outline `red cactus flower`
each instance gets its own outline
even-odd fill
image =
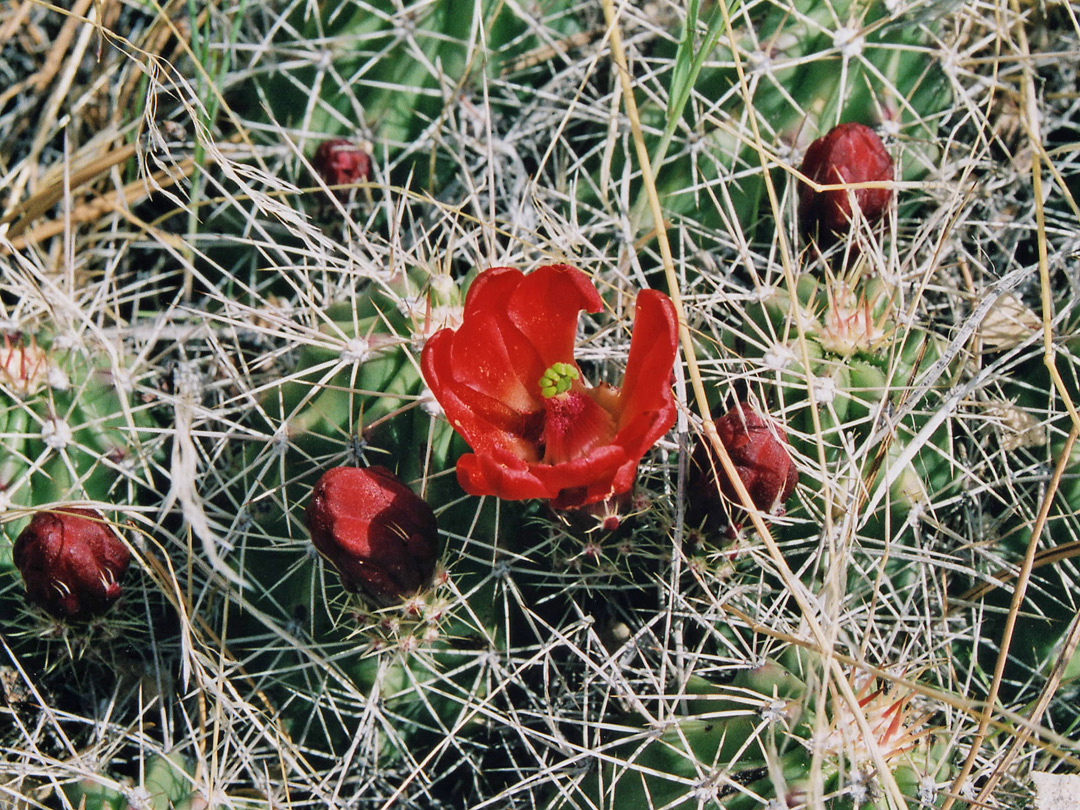
[[[677,348],[677,320],[671,299],[658,291],[644,290],[637,295],[635,321],[625,375],[620,389],[606,384],[589,387],[573,357],[578,311],[599,312],[604,302],[583,272],[567,265],[549,265],[526,275],[514,268],[494,268],[481,273],[468,290],[461,327],[441,330],[426,342],[421,359],[422,374],[453,427],[475,451],[458,459],[457,478],[467,493],[511,499],[550,499],[554,508],[569,509],[603,500],[633,487],[639,460],[674,423],[675,411],[670,379]]]
[[[38,512],[18,536],[13,547],[13,562],[24,578],[27,599],[57,617],[77,619],[99,614],[108,609],[121,595],[120,581],[129,567],[130,555],[128,549],[99,512],[82,508],[65,508]]]
[[[894,163],[877,134],[866,125],[845,122],[810,144],[800,170],[803,175],[820,184],[859,183],[894,180]],[[884,215],[892,198],[892,188],[837,189],[817,192],[810,185],[799,181],[799,219],[804,233],[820,242],[831,243],[849,231],[853,214],[852,198],[866,221],[874,224]]]
[[[306,511],[306,520],[314,546],[339,573],[343,586],[351,592],[362,591],[381,604],[393,604],[425,587],[433,577],[437,555],[437,521],[432,509],[392,473],[382,467],[360,468],[340,467],[327,471],[316,484]]]
[[[782,428],[772,420],[758,414],[749,403],[742,402],[715,422],[718,435],[751,499],[754,507],[768,514],[778,514],[794,490],[797,480],[797,470],[787,448],[786,435]],[[739,499],[731,479],[727,476],[707,439],[701,438],[692,456],[688,489],[690,499],[689,518],[696,523],[706,519],[714,523],[721,522],[728,512],[717,491],[738,510]],[[741,519],[731,519],[730,529],[732,534],[741,526]]]
[[[312,159],[312,166],[321,178],[330,186],[343,186],[357,183],[367,179],[371,172],[371,158],[367,153],[347,139],[333,139],[321,142]],[[348,189],[342,188],[334,190],[340,199],[347,196]]]

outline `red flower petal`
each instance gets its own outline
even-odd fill
[[[445,329],[432,336],[425,345],[421,359],[422,372],[433,394],[444,410],[453,428],[466,439],[475,450],[483,452],[499,449],[515,451],[523,457],[536,456],[535,438],[541,413],[524,414],[513,409],[498,399],[481,393],[471,386],[461,384],[454,373],[453,352],[456,337],[453,330]]]
[[[674,398],[669,384],[678,344],[678,323],[674,305],[666,295],[654,290],[643,290],[638,294],[635,306],[635,318],[626,372],[620,390],[620,404],[622,414],[619,425],[620,431],[633,422],[638,414],[654,411],[663,414],[662,422],[667,419],[661,430],[657,424],[654,439],[664,434],[674,422],[675,416]],[[657,380],[663,380],[666,384],[658,385]]]
[[[510,325],[538,352],[539,362],[537,377],[554,362],[572,362],[579,311],[598,312],[604,307],[602,299],[585,274],[569,265],[545,265],[527,275],[514,268],[502,267],[486,270],[475,279],[467,293],[463,316],[463,324],[481,315],[500,317],[504,328]]]
[[[568,265],[544,265],[526,276],[513,295],[507,307],[508,317],[530,343],[538,350],[542,365],[540,372],[557,362],[573,362],[576,331],[580,311],[594,313],[603,310],[603,299],[584,273]]]
[[[563,493],[582,492],[580,500],[556,508],[567,508],[603,499],[614,492],[628,489],[633,482],[637,459],[629,460],[624,450],[616,445],[606,445],[584,457],[556,465],[526,462],[503,451],[463,455],[458,461],[457,470],[459,483],[467,493],[477,495],[493,495],[505,499],[516,500],[537,498],[544,499],[558,499]],[[629,463],[632,469],[628,484],[621,490],[615,489],[614,480],[620,469]]]
[[[457,475],[459,483],[466,492],[472,495],[492,495],[507,499],[542,499],[552,497],[549,488],[535,476],[532,470],[534,465],[506,451],[496,449],[489,452],[463,455],[457,462]]]
[[[458,381],[502,400],[511,407],[523,411],[533,411],[542,407],[536,382],[547,367],[534,344],[513,322],[508,311],[516,292],[527,278],[514,268],[494,268],[480,274],[470,287],[466,297],[462,325],[456,330],[441,330],[455,335],[453,354],[449,365]]]
[[[558,465],[533,465],[533,472],[537,479],[545,484],[552,498],[558,497],[561,492],[580,488],[594,488],[605,497],[613,492],[612,477],[620,467],[627,462],[627,454],[624,448],[616,444],[610,444],[595,449],[587,455]]]
[[[518,444],[522,437],[535,442],[535,413],[544,409],[537,382],[545,369],[556,362],[573,362],[573,347],[579,310],[599,311],[603,301],[582,272],[564,265],[549,265],[526,276],[515,268],[494,268],[480,274],[467,292],[461,328],[441,330],[427,342],[420,361],[425,379],[453,425],[476,450]]]
[[[615,432],[615,424],[611,413],[591,395],[598,389],[573,390],[546,401],[543,417],[541,438],[544,448],[543,463],[556,466],[585,456],[598,447],[610,444]]]
[[[498,398],[506,407],[519,412],[530,412],[543,408],[537,382],[545,368],[535,348],[519,334],[503,312],[477,312],[472,318],[464,320],[458,329],[452,345],[450,363],[456,382],[470,387],[486,395]]]

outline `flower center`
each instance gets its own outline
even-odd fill
[[[539,381],[542,396],[546,400],[567,392],[571,389],[574,381],[580,380],[580,374],[576,368],[568,363],[558,362],[545,371]]]
[[[616,421],[611,409],[617,406],[617,393],[609,386],[586,388],[576,367],[571,364],[559,362],[549,368],[540,379],[539,386],[544,402],[544,420],[540,440],[543,463],[554,465],[571,461],[585,456],[597,447],[610,443],[615,433]]]

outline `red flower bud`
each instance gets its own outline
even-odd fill
[[[810,144],[800,170],[803,175],[820,184],[859,183],[894,180],[893,161],[877,134],[866,125],[845,122]],[[818,192],[800,180],[798,213],[803,233],[827,245],[849,231],[852,218],[852,199],[867,222],[875,223],[885,214],[892,197],[892,188],[838,189]]]
[[[718,435],[748,493],[755,508],[770,514],[781,513],[785,502],[793,493],[797,480],[797,471],[789,453],[784,430],[774,421],[756,413],[748,403],[742,402],[715,422]],[[702,436],[692,455],[688,485],[690,500],[688,514],[692,522],[721,523],[726,515],[723,499],[730,501],[736,510],[740,501],[732,481],[726,474],[708,440]],[[741,525],[741,520],[732,518],[730,530],[737,530]]]
[[[59,510],[38,512],[16,540],[13,549],[13,559],[25,582],[27,599],[57,617],[82,618],[104,612],[121,596],[120,581],[128,568],[130,557],[128,549],[101,514],[95,510],[80,508],[64,508]]]
[[[334,139],[325,141],[319,145],[312,159],[312,166],[328,186],[340,186],[352,184],[368,179],[371,172],[371,158],[367,153],[346,139]],[[344,199],[347,195],[348,189],[341,188],[334,190],[338,197]]]
[[[389,471],[380,467],[360,468],[340,467],[327,471],[316,484],[306,512],[306,520],[314,546],[339,573],[343,586],[351,592],[362,591],[379,603],[390,605],[425,587],[433,576],[437,554],[437,521],[430,507]]]

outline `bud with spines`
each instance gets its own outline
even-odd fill
[[[843,123],[810,144],[800,169],[801,174],[813,182],[824,185],[890,182],[894,179],[894,162],[877,134],[867,126],[857,123]],[[860,218],[871,224],[878,222],[884,215],[892,199],[893,191],[890,187],[842,188],[818,191],[804,181],[799,183],[799,218],[802,231],[824,249],[851,231],[857,208]]]
[[[350,592],[362,592],[381,604],[395,604],[427,586],[434,574],[438,546],[436,517],[429,506],[393,474],[381,467],[361,468],[339,467],[327,471],[315,485],[307,510],[306,519],[313,543],[322,556],[339,572],[343,586]]]
[[[788,448],[785,431],[778,423],[756,412],[748,402],[741,402],[716,421],[716,431],[755,507],[771,516],[782,512],[784,504],[794,491],[798,475]],[[729,534],[736,533],[743,521],[739,498],[732,480],[725,471],[707,439],[703,437],[692,455],[688,491],[690,495],[689,514],[691,521],[717,525],[730,513]]]
[[[129,566],[130,552],[100,512],[90,509],[66,507],[58,510],[38,512],[15,540],[12,559],[24,578],[27,599],[58,618],[83,619],[106,612],[122,594],[120,583]]]
[[[312,167],[328,186],[332,187],[334,194],[343,200],[347,198],[350,186],[367,180],[371,172],[371,158],[368,153],[347,139],[332,139],[323,142],[319,145],[312,159]]]

